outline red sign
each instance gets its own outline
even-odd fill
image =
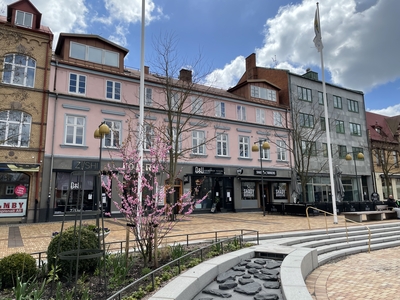
[[[19,185],[15,187],[14,192],[17,196],[21,197],[22,196],[26,193],[26,187],[23,185]]]

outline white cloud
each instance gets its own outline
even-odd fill
[[[117,20],[121,22],[132,23],[136,23],[141,21],[142,0],[105,0],[105,7],[109,14],[110,18]],[[146,23],[148,24],[152,21],[161,18],[163,14],[161,8],[156,6],[152,0],[145,0],[145,13]]]
[[[400,59],[392,59],[398,56],[398,50],[400,46],[400,36],[398,16],[400,9],[400,1],[390,0],[324,0],[320,5],[320,10],[322,33],[322,38],[324,45],[324,60],[325,70],[330,72],[333,83],[366,92],[379,85],[400,78]],[[306,68],[314,66],[320,67],[320,56],[313,43],[314,34],[313,23],[316,6],[314,0],[305,0],[300,4],[282,6],[275,17],[267,20],[265,26],[265,37],[263,46],[255,50],[257,57],[257,66],[285,68],[300,75]],[[214,71],[210,78],[222,78],[221,83],[225,88],[234,85],[241,76],[232,64],[238,64],[239,57],[221,69]],[[276,57],[276,63],[271,59]]]
[[[375,110],[371,110],[367,108],[367,111],[378,114],[388,116],[395,116],[400,115],[400,104],[398,104],[396,105],[387,107],[387,108]]]
[[[127,45],[127,41],[126,37],[129,33],[126,27],[120,25],[116,25],[115,28],[114,34],[111,34],[108,39],[113,42],[124,47]]]
[[[206,84],[215,87],[224,88],[226,89],[233,86],[237,83],[237,78],[243,74],[245,70],[245,58],[242,56],[238,56],[233,60],[229,63],[225,65],[223,69],[217,69],[213,71],[213,72],[206,76]]]

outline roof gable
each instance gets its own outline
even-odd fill
[[[7,6],[7,21],[13,24],[14,24],[13,15],[13,11],[15,11],[19,10],[25,12],[30,13],[36,16],[36,18],[34,18],[35,23],[31,26],[35,29],[40,29],[41,21],[41,17],[42,15],[32,3],[28,0],[19,0]]]

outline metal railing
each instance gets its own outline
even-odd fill
[[[371,233],[370,229],[367,225],[363,224],[361,224],[352,220],[348,219],[344,216],[343,215],[344,224],[345,222],[346,235],[347,243],[349,243],[349,236],[348,232],[347,221],[360,225],[365,226],[368,231],[368,253],[370,253],[371,245]],[[324,213],[326,229],[326,233],[328,234],[328,230],[327,215],[334,216],[334,214],[311,206],[310,206],[306,208],[306,213],[308,224],[309,230],[311,230],[310,218],[309,217],[308,210],[311,209]]]

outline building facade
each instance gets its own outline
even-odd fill
[[[0,221],[8,222],[14,220],[31,221],[38,220],[38,208],[41,204],[41,181],[42,177],[47,121],[47,96],[53,34],[48,27],[41,25],[41,13],[27,0],[19,0],[7,6],[7,15],[0,18],[0,28],[1,40],[0,55],[2,62],[2,70],[0,112]]]

